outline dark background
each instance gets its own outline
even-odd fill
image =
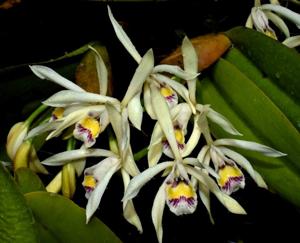
[[[117,95],[122,95],[125,87],[116,82],[128,82],[136,67],[135,63],[116,39],[107,15],[106,3],[98,1],[42,1],[23,1],[13,8],[6,10],[0,10],[0,68],[26,63],[36,62],[46,60],[60,56],[93,40],[100,40],[106,45],[110,54],[115,83],[115,91]],[[164,229],[164,242],[172,243],[183,242],[297,242],[299,227],[299,211],[276,195],[256,187],[248,176],[246,187],[233,195],[248,212],[248,216],[241,216],[230,214],[212,195],[212,211],[216,224],[211,224],[204,206],[199,202],[197,211],[192,215],[177,217],[165,209],[163,221]],[[158,60],[175,48],[181,41],[184,33],[191,37],[207,33],[225,31],[235,26],[244,24],[252,5],[252,1],[244,0],[208,0],[204,1],[187,1],[109,2],[116,19],[121,23],[141,54],[152,47]],[[141,235],[122,218],[122,207],[120,201],[122,197],[122,182],[119,175],[115,175],[109,185],[103,197],[97,216],[107,224],[124,242],[129,243],[139,242],[148,243],[156,242],[155,232],[151,220],[151,210],[153,199],[162,180],[159,176],[145,186],[134,202],[143,224],[144,234]],[[19,99],[13,101],[9,104],[1,104],[3,118],[5,122],[0,123],[4,131],[15,122],[24,119],[21,112],[23,104]],[[84,192],[79,183],[75,197],[75,201],[84,208],[87,201],[83,198]],[[141,161],[139,167],[144,167],[147,161]],[[1,142],[5,141],[5,135],[1,133]],[[11,112],[9,116],[5,116],[7,110]],[[9,80],[9,76],[5,75],[5,81]],[[12,115],[11,109],[15,110]],[[5,95],[5,91],[0,94]]]

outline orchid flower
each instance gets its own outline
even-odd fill
[[[35,136],[44,132],[50,132],[47,138],[48,139],[58,136],[67,128],[75,124],[75,128],[73,134],[75,138],[83,142],[86,148],[93,146],[99,134],[104,131],[109,123],[109,120],[105,105],[109,103],[120,109],[120,105],[118,100],[114,98],[106,96],[107,88],[107,71],[104,63],[99,53],[92,47],[89,48],[94,52],[96,60],[99,83],[101,89],[98,94],[87,92],[74,83],[66,79],[48,67],[38,65],[30,66],[31,69],[38,77],[52,81],[68,89],[56,93],[43,102],[46,106],[51,106],[55,108],[48,123],[44,123],[32,129],[28,134],[28,138]]]
[[[163,73],[174,75],[184,80],[192,80],[199,74],[195,73],[189,73],[181,69],[180,67],[171,65],[160,65],[154,66],[154,61],[153,52],[151,48],[142,58],[133,44],[130,39],[115,19],[109,7],[108,8],[109,17],[118,38],[123,45],[139,65],[136,70],[125,95],[121,103],[123,107],[128,107],[128,113],[129,119],[136,128],[140,130],[143,114],[143,110],[140,99],[142,93],[143,91],[144,104],[146,111],[152,119],[157,119],[153,110],[153,106],[157,104],[152,104],[151,91],[150,85],[154,84],[160,91],[161,95],[165,98],[170,109],[174,107],[178,102],[178,95],[182,97],[185,101],[190,104],[193,110],[193,105],[188,92],[185,86],[172,79],[164,74]]]
[[[270,1],[270,4],[261,4],[261,0],[255,0],[255,6],[251,9],[251,13],[246,22],[246,27],[251,28],[255,27],[256,30],[265,34],[277,40],[277,36],[274,30],[269,26],[269,20],[284,34],[286,38],[282,43],[292,48],[300,44],[300,36],[290,36],[290,32],[287,25],[283,19],[288,20],[293,23],[299,28],[300,24],[300,16],[298,13],[294,12],[287,8],[280,5],[280,3],[276,0],[275,2],[274,0]]]
[[[191,182],[191,180],[188,174],[195,178],[199,184],[209,189],[230,212],[240,214],[244,214],[246,213],[239,203],[229,196],[221,191],[220,190],[215,182],[205,173],[200,169],[195,168],[192,160],[183,160],[183,164],[173,161],[162,162],[144,171],[140,174],[133,178],[129,184],[124,196],[122,200],[125,201],[133,199],[139,192],[142,187],[156,175],[164,170],[168,169],[169,173],[164,180],[155,197],[152,209],[152,219],[156,232],[159,243],[162,242],[163,235],[162,220],[165,204],[167,204],[171,212],[172,212],[176,215],[190,214],[195,211],[198,203],[196,189]]]
[[[263,145],[253,142],[241,140],[233,139],[217,139],[209,144],[205,145],[201,150],[198,155],[198,161],[206,167],[212,162],[214,166],[216,174],[211,173],[216,179],[220,187],[223,191],[229,195],[240,188],[244,188],[245,184],[245,180],[244,176],[242,172],[237,165],[238,165],[248,172],[249,174],[259,187],[267,188],[267,186],[263,179],[258,172],[254,170],[251,164],[245,157],[238,153],[226,147],[227,146],[231,146],[241,148],[252,151],[256,151],[261,153],[266,156],[273,157],[278,157],[286,155],[278,151],[267,146]]]

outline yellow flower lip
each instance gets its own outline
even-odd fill
[[[193,187],[188,183],[186,181],[179,178],[176,178],[174,181],[167,183],[166,188],[166,192],[167,204],[172,212],[176,214],[176,215],[189,214],[194,212],[196,208],[197,204],[197,196],[195,192]]]
[[[230,194],[235,191],[236,191],[240,188],[243,188],[245,183],[244,180],[244,176],[241,171],[238,167],[229,165],[225,165],[219,169],[219,176],[218,183],[222,190],[229,194]]]
[[[85,175],[84,178],[84,180],[82,184],[87,191],[91,191],[96,187],[97,181],[94,177],[93,175]]]
[[[81,120],[76,124],[73,134],[75,138],[79,140],[84,142],[87,147],[91,147],[96,141],[95,139],[97,138],[101,131],[101,127],[100,122],[96,119],[92,117],[85,117],[85,118]]]
[[[52,113],[51,117],[51,121],[53,121],[59,119],[63,117],[63,114],[65,109],[62,107],[56,107]]]

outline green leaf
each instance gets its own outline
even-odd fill
[[[231,40],[236,47],[237,47],[255,63],[260,70],[261,70],[292,97],[299,105],[300,99],[300,84],[299,80],[300,74],[300,54],[294,49],[290,49],[276,40],[270,38],[265,35],[254,30],[243,27],[237,27],[230,30],[225,33]]]
[[[35,226],[35,221],[31,212],[27,205],[25,200],[22,194],[21,194],[12,178],[4,168],[1,164],[0,167],[0,228],[0,242],[10,242],[31,243],[38,242],[37,232]]]
[[[197,91],[198,102],[211,104],[214,109],[227,117],[232,123],[244,136],[234,138],[253,141],[268,145],[284,152],[293,152],[286,157],[276,158],[265,157],[257,153],[243,150],[237,150],[248,158],[252,163],[257,171],[261,173],[269,186],[283,197],[299,207],[300,205],[300,178],[299,169],[294,166],[299,160],[292,159],[299,157],[299,151],[294,143],[299,144],[299,136],[298,132],[281,112],[263,92],[249,79],[234,66],[225,60],[220,60],[215,66],[212,71],[212,75],[213,79],[204,78],[198,86]],[[233,137],[214,124],[210,124],[213,132],[217,138],[224,137]]]
[[[20,191],[24,194],[29,192],[40,191],[45,191],[45,188],[43,184],[38,175],[35,174],[31,169],[27,168],[20,168],[15,171],[15,180],[19,187]]]
[[[85,211],[70,200],[60,195],[46,192],[33,192],[25,194],[25,196],[28,203],[33,212],[34,216],[40,227],[39,227],[41,242],[56,242],[49,239],[55,239],[59,242],[66,242],[79,243],[83,242],[106,243],[108,242],[113,243],[121,243],[120,239],[105,225],[100,220],[95,217],[93,217],[87,225],[85,222]],[[44,238],[45,236],[49,241]]]
[[[267,77],[255,66],[253,62],[246,57],[243,53],[236,48],[231,48],[231,50],[226,54],[225,59],[234,65],[244,74],[255,83],[255,85],[263,91],[272,101],[280,109],[296,128],[300,131],[300,105],[295,102],[291,97],[274,83],[271,79]]]

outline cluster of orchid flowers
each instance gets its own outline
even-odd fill
[[[86,191],[87,204],[86,209],[86,222],[88,222],[99,206],[102,197],[111,178],[117,171],[121,172],[124,184],[123,210],[125,219],[142,232],[142,225],[134,207],[132,199],[139,193],[140,189],[156,175],[162,172],[164,179],[154,199],[152,210],[152,218],[158,241],[163,242],[162,218],[165,205],[176,215],[191,214],[197,209],[198,196],[206,208],[213,223],[210,207],[210,192],[232,213],[245,214],[243,207],[230,194],[245,186],[245,178],[241,168],[245,169],[259,187],[268,188],[259,173],[255,171],[247,159],[227,146],[256,151],[271,157],[283,156],[284,154],[269,147],[253,142],[234,139],[213,139],[208,123],[214,122],[230,134],[241,135],[225,117],[208,106],[196,102],[196,84],[198,73],[198,56],[189,39],[185,37],[182,43],[183,69],[177,66],[164,64],[154,66],[154,55],[151,48],[142,58],[125,32],[115,19],[108,6],[109,17],[118,38],[138,65],[124,97],[121,101],[107,95],[108,72],[100,54],[91,46],[96,62],[100,90],[98,94],[88,92],[60,75],[48,67],[37,65],[30,66],[33,73],[42,79],[52,80],[66,89],[56,93],[44,101],[42,106],[25,122],[16,124],[9,133],[7,143],[7,150],[11,159],[15,162],[25,143],[28,148],[28,156],[34,157],[31,168],[39,168],[35,171],[47,173],[45,166],[64,166],[46,188],[51,192],[60,192],[62,184],[66,195],[72,196],[76,184],[75,173],[79,176],[84,173],[83,185]],[[141,130],[144,111],[155,121],[147,155],[149,168],[141,172],[135,162],[130,141],[130,123],[137,129]],[[33,138],[42,134],[47,134],[46,140],[60,136],[71,138],[66,151],[54,155],[40,162],[30,142]],[[110,149],[93,148],[97,138],[110,124],[115,136],[110,141]],[[51,117],[29,131],[30,123],[47,107],[54,107]],[[103,160],[89,168],[85,168],[87,157],[103,157]],[[199,151],[195,151],[202,134],[206,143]],[[80,149],[74,148],[74,138],[82,142]],[[160,162],[163,154],[168,158],[165,162]],[[192,131],[188,132],[189,122],[193,125]],[[178,82],[173,77],[179,78],[182,82]]]
[[[254,6],[251,10],[251,13],[248,18],[246,22],[246,27],[251,28],[255,27],[256,30],[272,38],[277,40],[278,38],[275,31],[269,24],[269,20],[284,34],[285,38],[282,43],[291,48],[296,47],[300,45],[300,35],[295,35],[291,36],[290,31],[288,26],[285,22],[284,19],[289,21],[295,24],[298,29],[300,28],[300,14],[292,11],[286,7],[281,6],[280,2],[277,0],[269,0],[270,3],[266,4],[262,4],[260,0],[254,0]]]

